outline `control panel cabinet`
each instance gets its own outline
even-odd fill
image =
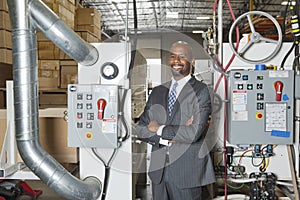
[[[284,71],[264,70],[232,70],[229,74],[229,97],[230,101],[228,105],[228,126],[229,142],[233,144],[293,144],[293,121],[294,99],[294,72],[291,70]]]
[[[118,134],[118,86],[114,85],[101,85],[93,84],[89,85],[73,84],[68,86],[68,145],[71,147],[83,147],[113,148],[117,148]]]

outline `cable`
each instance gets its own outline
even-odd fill
[[[244,152],[243,153],[240,157],[238,164],[239,167],[241,165],[241,161],[245,154],[249,152],[253,152],[253,150],[247,150]]]
[[[283,33],[285,37],[286,35],[286,28],[285,24],[287,12],[289,5],[290,7],[291,0],[288,0],[287,4],[285,8],[284,16],[283,21]]]
[[[128,90],[126,89],[125,89],[123,94],[122,99],[120,103],[121,105],[121,109],[122,113],[120,113],[120,119],[125,129],[125,136],[121,137],[121,140],[122,142],[128,139],[130,135],[129,132],[128,124],[126,122],[124,114],[124,107],[125,103]]]
[[[133,49],[131,51],[131,58],[128,72],[127,77],[129,79],[131,75],[131,70],[133,69],[134,65],[135,58],[136,54],[137,40],[137,30],[138,26],[137,13],[136,0],[133,0],[133,6],[134,22],[134,35],[133,46],[132,44]]]
[[[295,48],[296,44],[294,42],[293,44],[283,59],[280,66],[280,70],[284,70],[284,65],[288,57],[291,53],[294,48]]]
[[[229,184],[227,184],[229,188],[236,190],[243,188],[245,185],[246,184],[242,183],[243,184],[237,187],[233,186]]]
[[[117,152],[117,148],[115,148],[108,162],[107,161],[107,165],[106,163],[102,157],[97,153],[96,148],[92,148],[92,151],[95,156],[102,162],[105,167],[104,180],[103,186],[103,190],[101,200],[105,200],[107,192],[108,185],[110,176],[110,168],[112,161],[115,156]]]
[[[255,164],[254,161],[254,156],[252,156],[251,161],[251,162],[254,167],[258,167],[262,165],[264,163],[262,162],[266,162],[264,160],[264,156],[261,157],[262,159],[260,163],[259,164]]]

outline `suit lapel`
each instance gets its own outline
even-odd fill
[[[166,108],[166,112],[168,117],[168,99],[171,83],[171,81],[170,81],[166,83],[165,82],[165,86],[166,90],[164,90],[165,92],[161,94],[164,100],[163,103],[164,108]]]
[[[170,117],[171,120],[173,118],[175,113],[177,112],[180,107],[180,103],[183,102],[190,93],[193,92],[193,85],[195,81],[195,78],[192,76],[190,80],[185,84],[180,93],[174,105],[173,111]],[[169,87],[170,89],[170,86]]]

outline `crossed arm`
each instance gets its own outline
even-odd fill
[[[159,124],[156,120],[152,120],[152,122],[151,120],[148,126],[147,126],[149,131],[153,132],[157,132],[159,128],[161,125],[159,125]],[[192,124],[193,120],[193,116],[191,116],[191,117],[185,124],[185,126],[188,126]]]

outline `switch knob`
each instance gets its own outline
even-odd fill
[[[276,101],[281,101],[283,87],[283,83],[281,81],[277,81],[274,83],[274,87],[276,92]]]
[[[100,99],[97,101],[98,111],[98,118],[99,120],[103,120],[105,107],[106,107],[106,103],[105,99]]]

